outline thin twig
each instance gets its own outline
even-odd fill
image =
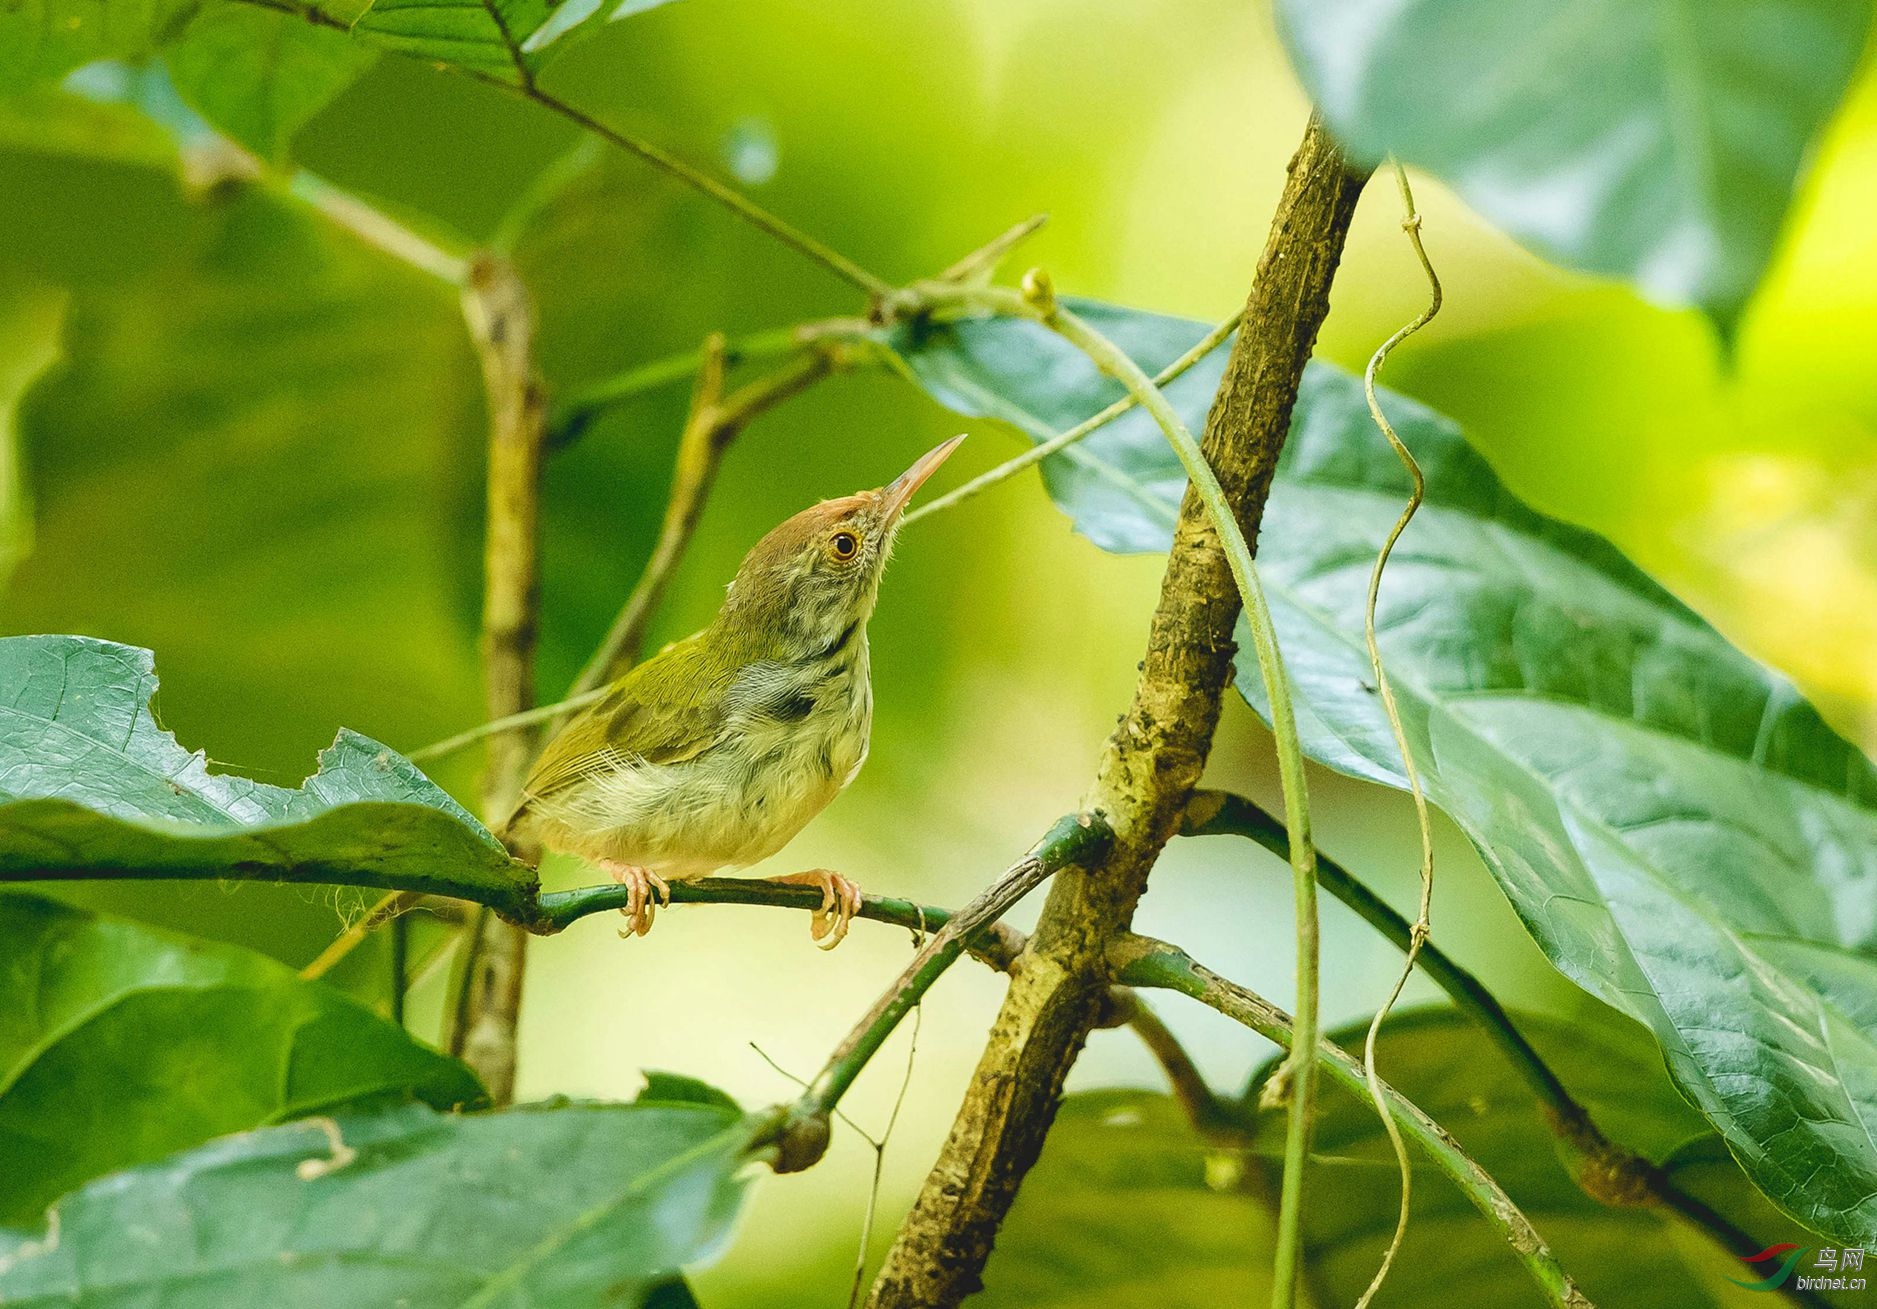
[[[517,713],[496,718],[406,753],[404,757],[416,763],[449,755],[478,742],[489,736],[515,728],[535,725],[598,701],[606,694],[606,687],[597,689]]]
[[[295,172],[288,181],[285,190],[369,245],[456,288],[462,288],[469,279],[472,261],[464,252],[446,250],[428,237],[422,236],[356,196],[306,171]]]
[[[486,709],[492,719],[528,709],[534,704],[534,659],[539,607],[539,488],[544,439],[543,407],[533,365],[534,315],[526,289],[507,261],[488,256],[478,261],[464,294],[464,311],[483,366],[490,424],[483,620],[483,651]],[[460,1049],[499,1106],[513,1098],[517,1035],[527,933],[488,915],[479,916],[480,947],[467,955],[465,1004],[451,1015],[449,1045]],[[526,726],[491,736],[481,795],[485,821],[499,825],[510,811],[535,751],[536,733]],[[516,855],[538,863],[539,850],[516,848]]]
[[[1507,1193],[1448,1133],[1399,1092],[1384,1084],[1384,1109],[1456,1185],[1502,1237],[1542,1291],[1548,1303],[1560,1309],[1589,1309],[1590,1304]],[[1110,947],[1117,980],[1139,987],[1164,987],[1192,997],[1288,1049],[1292,1068],[1299,1058],[1294,1021],[1270,1002],[1204,968],[1175,946],[1132,935]],[[1328,1041],[1318,1041],[1309,1060],[1321,1064],[1331,1078],[1353,1094],[1362,1095],[1368,1082],[1360,1062]]]
[[[913,1077],[922,1023],[923,1008],[914,1007],[909,1036],[905,1069],[885,1127],[878,1138],[869,1141],[875,1156],[867,1206],[863,1219],[847,1309],[857,1309],[865,1287],[865,1274],[883,1178],[885,1149],[895,1130]],[[922,932],[917,935],[917,943],[922,946],[926,935]]]
[[[765,209],[735,190],[658,146],[610,126],[534,86],[518,88],[497,82],[580,126],[700,192],[757,229],[792,248],[863,291],[875,302],[883,301],[893,295],[893,285]]]
[[[1044,226],[1048,219],[1048,213],[1037,213],[1017,223],[944,269],[938,276],[939,281],[964,282],[981,277],[988,277],[1008,254]]]
[[[388,962],[388,1016],[392,1022],[400,1027],[404,1025],[409,974],[409,920],[400,915],[390,923],[391,938]]]
[[[1372,418],[1403,465],[1412,483],[1410,498],[1376,555],[1367,590],[1364,615],[1365,641],[1381,702],[1401,758],[1415,808],[1421,849],[1419,905],[1401,970],[1385,1000],[1373,1015],[1364,1043],[1364,1066],[1370,1093],[1398,1161],[1400,1192],[1396,1226],[1376,1272],[1355,1308],[1366,1309],[1385,1281],[1404,1240],[1410,1218],[1412,1170],[1401,1132],[1383,1106],[1382,1084],[1376,1065],[1376,1044],[1381,1027],[1403,991],[1431,928],[1431,904],[1434,882],[1434,843],[1428,804],[1418,768],[1381,655],[1376,628],[1376,611],[1383,574],[1393,549],[1423,501],[1426,483],[1416,460],[1385,415],[1377,397],[1376,380],[1391,351],[1435,318],[1442,305],[1442,287],[1421,240],[1421,222],[1403,166],[1396,160],[1394,171],[1403,208],[1402,224],[1428,282],[1431,300],[1423,311],[1387,339],[1373,354],[1364,373],[1364,392]]]

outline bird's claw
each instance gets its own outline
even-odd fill
[[[619,910],[628,921],[628,929],[619,933],[622,939],[632,936],[644,936],[650,929],[658,907],[671,905],[670,885],[657,874],[646,868],[609,861],[602,865],[615,882],[628,890],[628,904]]]
[[[829,950],[838,945],[847,935],[852,920],[859,912],[862,901],[861,891],[855,882],[827,869],[818,869],[781,876],[770,879],[782,883],[814,885],[822,891],[822,903],[811,913],[810,934],[819,949]]]

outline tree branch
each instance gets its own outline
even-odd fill
[[[976,1289],[997,1228],[1041,1147],[1067,1074],[1105,1000],[1109,980],[1105,949],[1109,938],[1127,928],[1155,858],[1176,827],[1208,752],[1233,654],[1232,628],[1240,609],[1231,570],[1204,502],[1190,488],[1184,500],[1133,705],[1107,748],[1090,801],[1115,830],[1115,847],[1099,867],[1058,874],[952,1131],[873,1289],[869,1304],[943,1309]],[[1202,445],[1247,542],[1253,543],[1302,370],[1327,307],[1328,290],[1362,182],[1313,122],[1298,153]]]
[[[533,366],[534,316],[528,293],[507,261],[486,256],[476,261],[464,292],[464,312],[482,364],[490,421],[483,627],[483,652],[486,710],[493,718],[527,709],[534,703],[534,662],[539,600],[539,485],[544,436],[543,405]],[[512,1099],[516,1059],[515,1043],[524,968],[526,932],[483,910],[470,930],[477,934],[465,964],[464,1003],[453,1015],[450,1043],[478,1073],[497,1105]],[[509,813],[535,752],[537,731],[525,726],[490,736],[481,803],[486,821],[497,824]],[[514,853],[531,863],[538,861],[540,851],[518,849]]]
[[[1552,1305],[1564,1309],[1590,1309],[1591,1303],[1577,1288],[1518,1207],[1491,1176],[1469,1157],[1449,1134],[1392,1087],[1384,1085],[1384,1095],[1399,1126],[1459,1188],[1506,1241]],[[1192,997],[1289,1049],[1293,1035],[1290,1017],[1264,999],[1202,967],[1176,947],[1131,934],[1114,942],[1110,954],[1117,980],[1136,986],[1164,987]],[[1358,1097],[1366,1096],[1368,1083],[1361,1062],[1325,1040],[1317,1045],[1317,1060],[1337,1083]]]

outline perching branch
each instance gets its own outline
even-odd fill
[[[1132,707],[1108,744],[1088,806],[1105,816],[1115,833],[1114,847],[1098,867],[1058,873],[950,1135],[874,1285],[869,1304],[944,1309],[976,1290],[996,1231],[1047,1134],[1066,1075],[1104,1005],[1109,979],[1106,943],[1127,928],[1156,858],[1173,833],[1208,753],[1233,655],[1232,630],[1240,608],[1234,576],[1205,503],[1190,488],[1182,507]],[[1296,159],[1201,448],[1247,543],[1253,543],[1303,368],[1327,305],[1328,290],[1362,181],[1313,122]]]
[[[1548,1303],[1561,1309],[1590,1309],[1591,1302],[1580,1292],[1518,1207],[1491,1176],[1465,1153],[1448,1133],[1392,1087],[1383,1086],[1387,1106],[1400,1127],[1459,1188],[1503,1238],[1539,1286]],[[1276,1006],[1199,965],[1178,948],[1132,934],[1113,943],[1110,954],[1117,980],[1132,985],[1170,988],[1198,1000],[1286,1048],[1293,1056],[1288,1066],[1296,1066],[1292,1021]],[[1316,1046],[1315,1059],[1341,1087],[1358,1096],[1366,1095],[1367,1081],[1361,1062],[1325,1040]]]
[[[483,621],[483,655],[486,710],[493,718],[527,709],[534,703],[534,661],[539,605],[539,487],[544,435],[543,404],[533,364],[534,314],[526,289],[505,260],[487,257],[477,260],[464,293],[465,315],[482,364],[490,423]],[[497,1105],[512,1099],[515,1073],[515,1043],[525,958],[526,933],[485,910],[477,916],[465,961],[464,1004],[452,1015],[449,1045],[478,1073]],[[487,822],[498,823],[509,813],[535,752],[536,731],[522,726],[490,737],[481,802]],[[516,850],[529,863],[538,860],[539,850]]]

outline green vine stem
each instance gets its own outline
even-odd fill
[[[1293,1067],[1303,1050],[1314,1049],[1317,1062],[1335,1082],[1356,1095],[1365,1094],[1368,1079],[1360,1062],[1326,1040],[1302,1048],[1293,1020],[1270,1002],[1208,970],[1177,947],[1132,934],[1110,947],[1116,981],[1138,987],[1162,987],[1187,995],[1288,1049]],[[1591,1303],[1579,1290],[1513,1200],[1485,1170],[1461,1149],[1450,1135],[1398,1091],[1384,1084],[1384,1111],[1460,1189],[1513,1250],[1549,1303],[1557,1309],[1590,1309]]]
[[[1154,419],[1179,458],[1218,533],[1240,595],[1267,696],[1278,757],[1296,907],[1297,965],[1297,1029],[1302,1050],[1314,1048],[1319,1027],[1319,933],[1316,894],[1317,881],[1304,764],[1289,688],[1268,605],[1251,551],[1220,485],[1194,437],[1156,385],[1126,353],[1058,301],[1046,273],[1032,269],[1021,292],[1001,287],[915,287],[939,305],[950,299],[963,307],[1034,319],[1082,350],[1101,372],[1118,380]],[[1315,1060],[1294,1056],[1287,1062],[1290,1101],[1273,1283],[1273,1309],[1291,1309],[1300,1271],[1304,1175],[1310,1149],[1316,1073]]]
[[[1371,417],[1402,464],[1411,481],[1411,496],[1376,555],[1367,590],[1364,614],[1365,642],[1380,699],[1402,762],[1415,808],[1420,845],[1420,898],[1401,969],[1387,997],[1373,1015],[1364,1043],[1364,1067],[1371,1097],[1387,1133],[1399,1167],[1400,1193],[1396,1224],[1377,1271],[1355,1307],[1366,1309],[1385,1281],[1405,1237],[1411,1212],[1412,1170],[1401,1132],[1383,1106],[1383,1086],[1376,1065],[1376,1043],[1382,1026],[1412,974],[1429,931],[1435,868],[1432,826],[1424,787],[1380,650],[1376,625],[1376,612],[1383,575],[1396,544],[1423,502],[1426,484],[1418,463],[1378,403],[1376,381],[1392,350],[1432,321],[1442,307],[1443,289],[1420,237],[1421,222],[1403,165],[1396,161],[1393,169],[1403,209],[1402,225],[1430,287],[1429,305],[1412,320],[1388,337],[1369,359],[1364,375],[1364,390]]]

